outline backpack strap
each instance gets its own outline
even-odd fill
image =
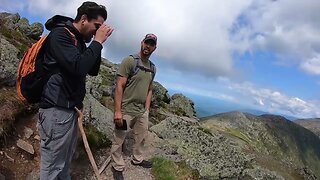
[[[131,70],[131,74],[128,76],[132,77],[132,76],[137,74],[140,69],[139,67],[142,66],[142,63],[139,55],[137,54],[133,54],[135,55],[129,55],[134,58],[134,66]]]
[[[72,38],[75,42],[74,41],[75,45],[76,47],[78,43],[78,42],[75,35],[73,34],[75,33],[73,33],[66,27],[63,28],[68,31]]]
[[[144,70],[144,71],[153,73],[154,74],[156,73],[156,69],[154,64],[153,62],[149,60],[150,62],[150,69],[145,67],[144,65],[143,67],[142,61],[139,55],[137,54],[133,54],[135,55],[129,55],[134,58],[135,61],[134,66],[132,69],[132,75],[133,75],[137,74],[140,69]]]
[[[152,82],[154,80],[156,73],[156,67],[152,61],[150,61],[150,67],[152,71]]]
[[[152,80],[153,82],[156,72],[156,67],[153,62],[149,60],[150,62],[150,69],[145,67],[142,65],[142,61],[139,55],[138,54],[134,54],[129,56],[133,57],[135,62],[134,63],[134,68],[133,66],[130,76],[129,74],[128,80],[130,80],[133,75],[137,74],[140,69],[145,70],[143,71],[151,72],[152,74]]]

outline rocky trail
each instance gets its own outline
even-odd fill
[[[40,160],[39,143],[40,138],[36,129],[37,115],[34,115],[26,118],[20,119],[14,124],[14,128],[3,141],[0,147],[0,180],[20,180],[24,179],[29,180],[39,180],[39,168]],[[95,176],[87,155],[79,142],[79,145],[73,161],[71,174],[72,176],[72,180],[96,180]],[[154,179],[150,169],[145,169],[141,167],[133,166],[130,162],[130,150],[125,150],[124,157],[127,166],[124,174],[124,178],[130,180],[135,180],[139,179],[144,180],[150,180]],[[99,168],[109,156],[110,148],[102,148],[94,151],[93,152],[94,157]],[[155,150],[155,146],[152,142],[153,138],[151,132],[150,135],[147,139],[146,144],[146,157],[150,159]],[[101,175],[102,179],[107,180],[113,180],[110,163]],[[130,143],[129,138],[126,142]],[[79,141],[81,141],[80,137]]]

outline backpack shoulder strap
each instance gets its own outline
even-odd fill
[[[132,69],[131,70],[131,75],[129,76],[132,76],[136,74],[137,74],[140,69],[139,67],[140,67],[142,63],[139,55],[137,54],[133,54],[135,55],[131,55],[129,56],[133,57],[134,61],[134,65]]]
[[[78,42],[75,35],[74,36],[74,32],[73,34],[67,27],[64,27],[64,28],[71,36],[74,41],[75,45],[76,47],[78,43]]]
[[[156,74],[156,68],[155,64],[151,61],[150,62],[150,68],[152,72],[151,71],[152,75],[152,81],[153,81]]]
[[[136,74],[137,74],[140,69],[141,68],[152,73],[152,80],[153,82],[156,72],[156,68],[155,64],[151,61],[149,59],[150,63],[150,69],[146,69],[142,64],[140,56],[137,54],[132,54],[134,55],[129,55],[134,58],[134,67],[132,69],[131,76],[130,74],[131,77]]]

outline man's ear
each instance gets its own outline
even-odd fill
[[[81,17],[80,21],[82,22],[80,23],[84,23],[87,19],[88,20],[86,13],[85,15],[84,13]]]

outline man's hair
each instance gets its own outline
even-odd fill
[[[87,15],[88,21],[91,21],[93,19],[97,19],[99,15],[100,16],[105,20],[107,19],[107,11],[105,7],[106,6],[100,5],[96,4],[98,3],[87,1],[88,2],[84,2],[77,10],[77,15],[75,19],[75,22],[79,22],[81,18],[82,15]]]

